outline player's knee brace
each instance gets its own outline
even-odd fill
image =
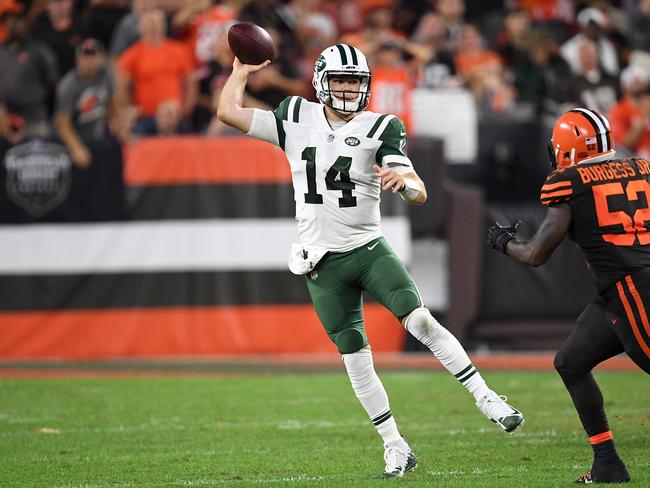
[[[376,393],[381,386],[374,369],[371,351],[369,348],[364,348],[355,352],[342,355],[344,363],[350,379],[353,388],[356,394],[359,399],[367,398]]]
[[[417,293],[413,290],[408,288],[403,288],[395,291],[392,295],[390,301],[390,309],[396,316],[400,317],[407,314],[416,308],[421,306],[421,299]]]
[[[353,328],[349,328],[340,332],[337,336],[335,342],[338,349],[341,354],[348,354],[359,350],[366,345],[366,341],[363,335],[359,330]]]
[[[416,338],[426,344],[435,342],[438,336],[444,329],[432,315],[426,307],[418,307],[410,313],[407,317],[403,319],[403,326]]]

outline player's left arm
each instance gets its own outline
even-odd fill
[[[488,230],[488,245],[506,254],[519,262],[532,266],[538,266],[544,264],[549,258],[568,232],[572,217],[571,209],[568,204],[564,203],[559,205],[550,206],[547,211],[546,217],[532,237],[528,239],[517,238],[516,234],[518,223],[507,227],[496,224],[491,226]]]
[[[381,145],[376,154],[376,164],[372,167],[380,179],[383,190],[391,190],[395,193],[399,192],[400,196],[409,204],[420,205],[426,202],[427,196],[426,187],[417,174],[407,154],[407,141],[404,123],[399,117],[390,116],[390,120],[385,126],[379,138]]]
[[[383,191],[391,189],[393,193],[399,192],[401,197],[409,204],[420,205],[426,202],[427,196],[426,188],[423,182],[414,170],[402,173],[398,169],[388,166],[383,169],[377,165],[373,165],[373,169],[380,178]]]

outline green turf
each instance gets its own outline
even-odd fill
[[[516,435],[507,435],[481,415],[464,389],[444,372],[380,372],[401,430],[419,457],[419,467],[401,480],[380,480],[377,475],[383,470],[382,444],[352,392],[343,369],[337,374],[243,376],[32,379],[0,379],[0,487],[114,487],[307,486],[358,487],[395,485],[461,487],[572,487],[571,481],[590,466],[591,452],[566,392],[555,373],[489,372],[483,374],[498,392],[505,393],[526,415],[526,424]],[[606,398],[612,431],[633,478],[631,486],[650,487],[650,382],[642,373],[596,373]]]

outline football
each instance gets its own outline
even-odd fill
[[[230,48],[237,58],[244,64],[258,65],[267,60],[273,61],[275,57],[275,48],[273,40],[267,31],[258,25],[246,22],[243,22],[232,25],[228,31],[228,41]]]

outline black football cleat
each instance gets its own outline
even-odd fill
[[[580,477],[574,482],[580,484],[605,483],[626,483],[630,481],[630,475],[624,463],[620,459],[618,462],[610,463],[594,463],[591,470]]]

